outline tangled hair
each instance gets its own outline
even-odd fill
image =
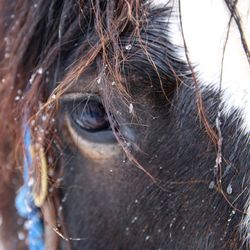
[[[0,74],[2,79],[1,88],[1,99],[0,116],[3,121],[1,133],[4,143],[1,144],[1,151],[2,155],[0,160],[6,170],[6,164],[22,165],[22,143],[24,118],[31,124],[34,139],[50,152],[51,139],[53,132],[51,120],[51,115],[56,113],[60,96],[81,77],[88,68],[94,67],[98,73],[94,82],[89,82],[90,86],[100,78],[102,79],[100,89],[104,98],[104,104],[107,110],[113,110],[112,96],[118,96],[128,106],[131,100],[126,77],[130,72],[130,67],[136,63],[124,51],[126,46],[130,46],[139,53],[143,54],[155,69],[155,73],[162,85],[162,79],[166,73],[158,67],[148,52],[146,41],[140,37],[150,17],[158,18],[159,10],[155,9],[149,18],[148,5],[138,0],[114,1],[54,1],[36,1],[33,5],[28,1],[17,1],[11,4],[2,2],[1,20],[3,27],[4,40],[1,45],[2,57],[0,68]],[[175,69],[181,63],[173,60],[165,62],[169,67],[174,78],[168,80],[175,83],[179,81]],[[65,60],[69,55],[74,62],[70,66],[63,68]],[[116,82],[116,87],[111,86],[110,79]],[[8,180],[8,171],[3,171]],[[13,166],[9,166],[10,170],[17,169]],[[6,159],[6,155],[10,155],[10,159]],[[47,133],[40,133],[41,129]],[[167,9],[161,9],[162,13]]]
[[[42,123],[41,114],[49,116],[56,111],[58,98],[70,86],[77,81],[87,68],[94,65],[99,72],[99,77],[112,77],[117,83],[117,90],[125,99],[129,97],[126,87],[122,84],[123,79],[121,72],[125,59],[123,52],[124,45],[120,38],[124,32],[130,30],[131,38],[140,34],[141,16],[140,1],[64,1],[38,1],[32,5],[27,1],[18,1],[13,5],[2,2],[1,21],[4,25],[3,30],[4,40],[1,46],[1,108],[2,127],[1,134],[4,139],[1,161],[6,168],[5,162],[12,162],[5,156],[13,153],[13,145],[17,146],[15,160],[22,160],[18,152],[22,152],[22,145],[18,142],[22,136],[22,124],[25,116],[34,126]],[[73,64],[66,68],[62,74],[58,74],[63,61],[70,52],[70,58],[76,58]],[[108,97],[111,93],[109,83],[104,80],[103,90]],[[49,131],[50,124],[47,122],[41,125]],[[90,26],[96,27],[92,30],[87,30]],[[81,26],[81,23],[88,23],[89,25]],[[44,144],[47,139],[43,138]]]
[[[0,8],[0,27],[4,38],[0,46],[0,73],[1,83],[0,90],[1,102],[0,106],[1,128],[0,135],[2,139],[0,146],[0,157],[2,177],[1,190],[5,190],[0,196],[4,197],[12,191],[11,200],[1,204],[0,210],[4,211],[13,206],[15,193],[21,183],[20,174],[22,172],[24,127],[28,124],[31,128],[34,143],[38,144],[45,148],[47,157],[55,155],[55,144],[60,151],[60,142],[54,132],[53,124],[53,118],[58,108],[60,96],[86,72],[91,66],[98,72],[95,81],[88,84],[93,84],[100,78],[102,79],[100,89],[104,98],[104,104],[107,110],[113,110],[112,96],[118,96],[127,106],[131,98],[125,76],[129,74],[128,59],[133,66],[133,58],[129,59],[123,48],[133,45],[133,49],[139,50],[154,67],[157,77],[161,80],[162,71],[158,68],[147,51],[146,44],[141,35],[149,17],[147,10],[149,6],[138,0],[104,1],[100,0],[92,1],[85,0],[73,1],[60,1],[56,0],[48,1],[38,0],[32,4],[26,0],[12,2],[0,1]],[[74,62],[64,69],[64,63],[69,56]],[[35,166],[36,175],[39,175],[39,165]],[[167,62],[174,74],[173,63]],[[110,79],[116,82],[116,87],[111,86]],[[150,14],[157,17],[158,10]],[[18,178],[13,186],[14,177]],[[57,180],[50,180],[51,185]],[[180,63],[175,61],[176,66]]]
[[[177,67],[182,63],[173,57],[166,58],[166,62],[173,78],[169,77],[168,81],[174,83],[170,89],[166,89],[162,82],[167,74],[156,63],[152,54],[148,53],[147,44],[143,36],[143,31],[149,23],[150,18],[160,18],[159,13],[167,9],[153,9],[148,13],[149,4],[141,0],[91,0],[69,0],[65,1],[57,0],[44,1],[39,0],[31,2],[27,0],[7,1],[0,0],[0,32],[4,38],[0,44],[0,115],[1,125],[0,136],[2,140],[0,144],[0,169],[1,173],[0,192],[1,201],[6,200],[0,203],[0,211],[4,211],[9,207],[13,207],[13,199],[16,189],[21,184],[20,175],[22,171],[23,151],[22,138],[25,124],[30,124],[34,141],[46,148],[46,155],[55,156],[60,148],[60,141],[55,134],[53,119],[58,109],[60,96],[82,76],[89,68],[94,67],[97,72],[96,79],[88,84],[95,84],[101,77],[100,90],[104,98],[104,105],[107,110],[113,110],[112,97],[117,96],[127,105],[132,101],[126,78],[130,73],[130,68],[136,64],[126,51],[126,46],[133,45],[130,52],[137,51],[145,57],[155,70],[154,74],[158,77],[162,91],[166,93],[166,97],[180,81]],[[226,0],[227,5],[239,28],[241,27],[240,20],[235,10],[236,1]],[[217,134],[211,130],[203,113],[202,118],[213,140],[218,141]],[[241,30],[243,46],[249,60],[249,50]],[[74,63],[66,67],[64,65],[69,56]],[[116,82],[115,89],[111,84],[110,79]],[[202,104],[201,99],[198,103],[202,111]],[[169,51],[170,56],[173,51]]]

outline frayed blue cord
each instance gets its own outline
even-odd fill
[[[24,161],[23,178],[24,184],[20,189],[17,195],[15,202],[16,208],[19,215],[28,221],[24,224],[27,226],[28,234],[29,250],[45,250],[44,237],[44,227],[39,208],[35,206],[33,197],[32,192],[33,185],[32,180],[30,177],[30,172],[32,165],[32,157],[30,152],[30,148],[32,144],[30,128],[26,126],[25,128],[24,143],[24,148],[25,152]]]

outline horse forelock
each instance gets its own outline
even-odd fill
[[[183,65],[187,60],[187,53],[197,77],[201,91],[212,90],[217,93],[221,92],[221,97],[223,104],[222,113],[229,117],[236,110],[243,122],[241,126],[243,135],[249,135],[250,123],[250,117],[249,62],[243,47],[239,30],[234,20],[229,25],[230,13],[224,1],[211,1],[180,1],[181,7],[177,1],[152,0],[148,8],[145,4],[142,12],[139,11],[139,1],[129,1],[127,6],[118,1],[117,17],[110,16],[108,8],[102,8],[96,4],[93,9],[89,1],[81,1],[87,4],[84,8],[66,2],[56,11],[57,6],[48,0],[43,7],[43,1],[38,1],[37,6],[23,6],[19,21],[27,21],[24,26],[16,24],[17,29],[21,28],[21,34],[27,33],[27,38],[11,34],[5,38],[17,38],[16,42],[12,41],[14,50],[21,44],[20,50],[13,55],[11,63],[16,62],[15,69],[12,73],[15,78],[9,81],[17,83],[12,86],[11,103],[15,97],[17,103],[22,96],[18,94],[19,89],[24,92],[27,88],[31,90],[27,95],[22,104],[32,111],[31,114],[37,114],[41,109],[40,101],[47,103],[41,110],[49,113],[51,110],[47,108],[72,85],[78,82],[82,75],[87,72],[89,68],[97,68],[95,83],[101,78],[101,83],[105,99],[104,102],[111,111],[113,107],[109,96],[111,88],[111,81],[115,81],[116,87],[114,93],[130,108],[130,104],[134,101],[124,83],[124,79],[130,77],[120,69],[120,62],[127,59],[126,52],[141,49],[143,56],[136,54],[133,59],[136,63],[130,62],[130,67],[136,66],[138,61],[154,75],[154,79],[160,77],[157,73],[170,75],[170,82],[180,82],[178,78],[182,73],[186,78],[193,72]],[[238,8],[245,37],[248,38],[249,23],[246,10],[250,8],[246,1],[239,1]],[[151,44],[144,45],[144,35],[148,38],[152,29],[158,30],[158,34],[167,33],[167,38],[155,47]],[[63,73],[63,77],[59,76],[60,69],[58,65],[62,59],[70,54],[72,58],[84,55],[82,59],[74,61],[72,65],[67,65],[66,73]],[[169,39],[168,45],[175,52],[168,52],[173,61],[164,64],[159,56],[162,43],[166,44]],[[249,239],[250,218],[249,200],[246,205],[246,215],[243,219],[242,226]],[[23,17],[27,7],[34,10],[36,22],[31,23],[34,17]],[[152,10],[159,14],[155,23],[149,17]],[[43,35],[47,38],[40,44],[36,45],[36,37]],[[148,14],[143,25],[138,21],[138,16],[143,18],[144,11]],[[27,63],[26,68],[22,65],[34,50],[34,55]],[[59,30],[58,34],[52,36],[49,30]],[[134,35],[139,37],[136,43],[132,40]],[[120,45],[119,40],[126,32],[131,35],[122,37]],[[88,26],[78,25],[85,20]],[[184,48],[183,37],[187,47],[187,52]],[[21,72],[20,81],[15,77]],[[79,39],[79,32],[84,37]],[[176,65],[169,69],[169,64]],[[181,30],[180,21],[182,22],[183,31]],[[100,24],[105,20],[104,27]],[[62,50],[70,47],[67,52]],[[51,11],[47,16],[46,10]],[[29,68],[32,68],[31,72],[27,72]],[[114,55],[107,56],[108,52]],[[43,29],[37,30],[42,25]],[[116,22],[117,26],[111,26]],[[110,34],[116,34],[110,38]],[[44,54],[39,52],[45,50]],[[144,68],[140,67],[138,72]],[[1,72],[0,76],[6,74]],[[66,44],[70,39],[71,43]],[[37,121],[41,121],[38,116]],[[144,34],[143,29],[147,30]],[[6,60],[8,61],[8,52]],[[122,21],[118,21],[123,17]]]

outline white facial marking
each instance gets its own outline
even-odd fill
[[[223,50],[227,35],[228,25],[230,18],[230,13],[224,1],[222,0],[188,0],[190,1],[180,0],[181,6],[180,5],[182,19],[183,31],[188,51],[188,55],[191,62],[195,67],[195,71],[198,79],[202,87],[209,87],[217,91],[219,90],[220,86],[221,69]],[[226,47],[224,57],[222,79],[221,83],[222,95],[222,99],[225,105],[224,114],[227,115],[236,109],[240,111],[239,115],[244,121],[242,128],[244,132],[250,132],[250,66],[242,46],[240,34],[235,22],[232,21],[230,28],[228,41]],[[152,0],[153,5],[160,6],[166,3],[173,8],[172,15],[170,19],[170,38],[172,43],[183,48],[183,39],[180,25],[178,0],[167,1],[161,0]],[[250,0],[238,0],[237,9],[240,16],[244,33],[250,49]],[[185,50],[180,48],[179,55],[182,59],[186,61]]]

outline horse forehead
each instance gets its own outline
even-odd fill
[[[188,0],[174,0],[170,1],[162,0],[152,0],[153,5],[159,7],[165,4],[172,8],[171,17],[166,17],[166,20],[170,20],[169,24],[170,40],[174,45],[180,46],[178,53],[179,57],[186,61],[186,57],[183,44],[183,37],[181,32],[180,17],[180,12],[182,21],[183,33],[187,47],[189,59],[194,66],[196,74],[201,86],[219,91],[220,87],[222,91],[222,100],[224,104],[224,108],[223,112],[227,115],[236,110],[239,111],[239,115],[243,120],[242,129],[246,132],[250,132],[250,66],[242,44],[239,30],[234,20],[232,21],[228,32],[228,27],[231,15],[224,0]],[[249,49],[250,47],[250,0],[239,0],[236,7],[241,20],[242,28]],[[225,47],[227,32],[228,34],[228,39]],[[223,50],[225,50],[223,60]]]

